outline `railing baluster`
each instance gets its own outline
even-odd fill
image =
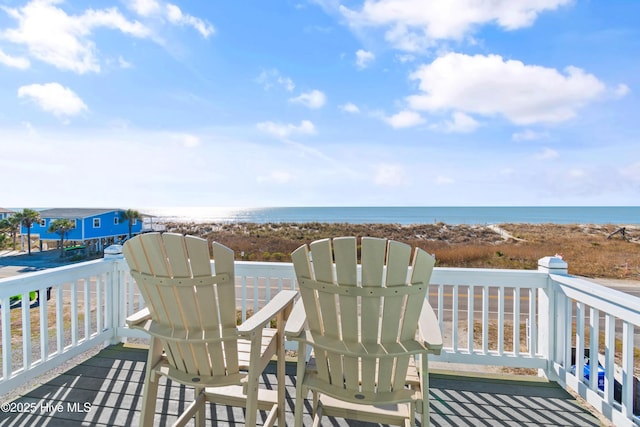
[[[31,366],[31,351],[32,347],[31,340],[31,336],[30,299],[30,295],[28,291],[27,293],[22,294],[21,306],[22,314],[22,328],[23,362],[23,369],[28,370]]]
[[[575,347],[576,348],[575,355],[575,374],[580,381],[584,381],[584,356],[585,358],[584,349],[584,304],[580,302],[576,302],[576,324]]]
[[[537,336],[537,323],[536,319],[537,307],[537,292],[533,289],[529,289],[529,320],[530,318],[529,326],[530,326],[528,339],[527,343],[529,347],[529,354],[532,358],[538,353]]]
[[[504,343],[505,335],[504,337],[505,327],[505,290],[504,286],[500,286],[498,289],[498,350],[498,354],[503,355],[504,353]]]
[[[38,292],[38,305],[40,321],[40,357],[42,362],[46,361],[48,357],[49,348],[48,327],[48,314],[47,307],[48,309],[47,288],[40,288]]]
[[[10,375],[12,371],[12,357],[11,330],[10,307],[10,298],[6,297],[1,300],[1,305],[0,309],[2,314],[2,355],[3,365],[2,369],[3,375],[3,380],[6,380]]]
[[[474,349],[474,296],[475,290],[473,285],[467,286],[468,295],[467,293],[468,307],[467,314],[468,318],[468,322],[467,326],[468,330],[468,349],[469,353],[473,353]]]
[[[589,347],[590,351],[590,387],[594,390],[598,390],[598,374],[599,334],[599,311],[590,306],[589,315],[589,339],[590,343]]]
[[[105,313],[104,311],[105,324],[106,326],[111,325],[116,322],[113,321],[114,315],[114,305],[117,300],[113,294],[117,291],[113,289],[117,287],[117,283],[114,283],[114,278],[118,277],[118,273],[113,271],[105,272]]]
[[[615,349],[615,319],[611,314],[607,313],[605,316],[605,367],[604,365],[605,373],[605,401],[610,405],[612,405],[614,401],[614,384],[615,380],[614,373]]]
[[[77,284],[77,280],[73,280],[71,284],[71,336],[72,346],[76,346],[78,342],[78,301]]]
[[[96,329],[97,333],[103,332],[103,326],[104,322],[103,315],[103,275],[98,275],[96,278],[96,287],[95,285],[96,293]]]
[[[571,298],[565,298],[564,309],[564,315],[565,319],[564,326],[565,333],[564,352],[564,356],[563,360],[564,364],[564,369],[569,372],[571,364],[572,346],[573,346],[572,341],[573,338],[572,331],[573,322],[572,315],[573,304]]]
[[[64,323],[63,300],[63,288],[65,284],[61,284],[56,291],[56,335],[57,355],[61,355],[63,353],[64,345]]]
[[[87,341],[91,335],[91,309],[90,286],[90,280],[88,277],[84,279],[84,331],[85,333],[84,340]]]
[[[444,336],[444,285],[438,285],[437,302],[437,312],[439,324],[440,329]]]
[[[459,345],[459,335],[458,331],[459,315],[458,317],[459,309],[459,289],[458,285],[452,285],[453,290],[452,295],[452,342],[453,352],[458,354]]]
[[[247,289],[246,276],[242,276],[241,279],[241,291],[242,299],[241,306],[242,322],[246,321],[247,315],[247,304],[246,306],[247,299]]]
[[[513,352],[516,357],[520,355],[520,322],[521,324],[520,315],[520,289],[516,287],[513,291]]]
[[[624,320],[622,335],[623,342],[622,351],[622,413],[628,418],[633,418],[633,402],[634,368],[633,364],[634,350],[634,325]]]
[[[482,328],[483,332],[482,345],[482,350],[483,354],[488,354],[489,334],[489,286],[482,286]]]

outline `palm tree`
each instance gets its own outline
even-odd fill
[[[128,221],[128,237],[131,238],[132,236],[132,231],[133,221],[137,220],[142,218],[141,214],[138,211],[130,209],[128,209],[122,213],[121,214],[120,218],[124,221]]]
[[[61,236],[60,245],[60,256],[63,257],[63,251],[65,234],[71,229],[75,228],[75,221],[68,219],[56,219],[51,222],[48,228],[48,232],[52,233],[56,233]]]
[[[8,232],[9,228],[9,223],[8,219],[1,219],[0,222],[0,248],[4,248],[4,242],[5,236],[1,234]]]
[[[28,243],[28,254],[31,255],[31,226],[36,222],[40,220],[40,215],[37,211],[30,209],[25,208],[22,212],[17,213],[15,216],[22,225],[26,227],[27,231]]]
[[[13,250],[15,251],[17,243],[16,244],[17,235],[19,231],[20,221],[14,216],[10,216],[10,217],[0,220],[0,232],[4,233],[8,233],[12,241],[13,245]]]

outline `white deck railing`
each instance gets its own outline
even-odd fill
[[[636,331],[640,326],[640,299],[590,282],[567,275],[566,264],[558,258],[542,258],[539,271],[453,268],[435,268],[429,291],[429,299],[438,315],[445,342],[443,352],[434,361],[537,369],[541,373],[578,393],[617,425],[639,425],[637,391],[634,376]],[[128,329],[125,324],[126,317],[142,308],[144,303],[121,256],[113,254],[103,259],[0,279],[0,310],[2,373],[0,380],[0,395],[9,392],[29,380],[63,364],[67,360],[94,347],[142,336],[140,332]],[[291,263],[236,262],[237,304],[243,318],[261,307],[281,289],[295,289],[295,276]],[[604,369],[604,387],[599,387],[597,374],[584,379],[584,361],[582,357],[571,357],[588,349],[591,355],[599,355]],[[30,301],[31,291],[39,291],[40,299]],[[21,301],[11,304],[11,298],[21,294]],[[45,300],[48,288],[52,299]]]

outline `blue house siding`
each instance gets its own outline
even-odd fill
[[[75,222],[76,227],[66,233],[65,240],[78,241],[82,241],[94,239],[109,238],[128,235],[129,229],[128,221],[119,220],[124,210],[67,209],[52,209],[40,212],[41,217],[41,221],[32,225],[31,230],[31,234],[40,234],[40,240],[60,240],[60,235],[56,233],[51,233],[47,230],[53,220],[60,219],[70,219]],[[142,220],[134,221],[132,228],[132,234],[137,234],[141,232],[142,228]],[[21,234],[27,234],[26,227],[21,226]],[[95,228],[94,224],[99,225]],[[114,218],[118,218],[117,222]]]
[[[0,220],[9,218],[11,216],[15,214],[15,212],[1,208],[0,209]]]

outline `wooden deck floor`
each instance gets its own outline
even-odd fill
[[[138,425],[142,395],[142,382],[147,350],[117,345],[106,348],[98,354],[10,403],[2,405],[0,413],[0,426],[67,426],[71,425],[124,426]],[[432,373],[430,398],[432,414],[431,425],[437,426],[600,426],[599,421],[556,384],[536,381],[514,381]],[[156,425],[171,424],[185,405],[182,399],[190,399],[193,395],[192,390],[176,385],[165,385],[160,388],[159,396],[166,396],[164,401],[159,400],[157,407]],[[211,405],[207,411],[208,425],[227,426],[244,426],[244,415],[242,409]],[[287,425],[293,425],[294,368],[287,377]],[[374,426],[378,424],[356,423],[341,419],[323,419],[323,426]],[[276,380],[274,375],[266,374],[263,380],[268,384]],[[305,425],[310,425],[310,416],[306,414]]]

